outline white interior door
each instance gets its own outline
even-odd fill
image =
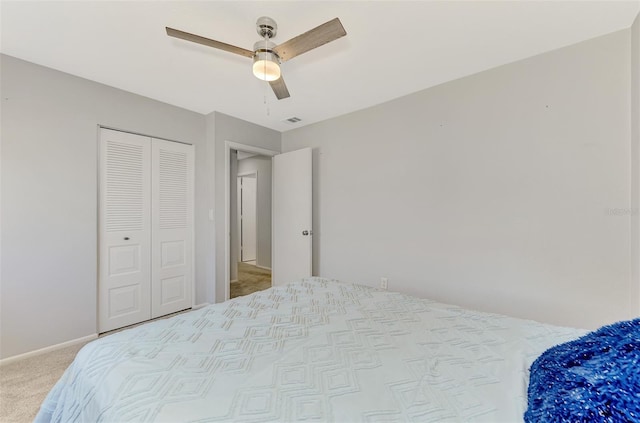
[[[273,161],[273,178],[272,197],[273,205],[272,246],[272,282],[274,286],[288,283],[311,276],[312,266],[312,152],[310,148],[298,150],[274,156]]]
[[[153,318],[192,307],[192,268],[193,186],[194,161],[193,146],[179,143],[153,139],[151,150],[152,150],[152,217],[151,226],[152,230],[151,299],[151,313]]]
[[[101,129],[100,154],[99,236],[98,325],[99,332],[104,332],[150,319],[150,186],[150,154],[150,138],[111,130]]]
[[[244,262],[256,260],[256,246],[257,238],[256,234],[257,200],[257,178],[255,174],[241,177],[241,189],[240,212],[241,218],[240,222],[241,228],[241,261]]]

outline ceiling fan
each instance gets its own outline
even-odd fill
[[[270,17],[260,17],[256,23],[256,31],[263,39],[254,44],[253,51],[172,28],[166,27],[167,35],[173,37],[201,44],[244,56],[254,60],[253,72],[256,77],[269,82],[278,100],[291,97],[281,74],[280,63],[285,62],[295,57],[346,35],[346,32],[339,19],[335,18],[321,25],[278,45],[270,41],[277,35],[277,23]]]

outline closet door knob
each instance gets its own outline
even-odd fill
[[[124,239],[125,241],[131,239],[128,237],[124,237]]]

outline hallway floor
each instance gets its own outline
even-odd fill
[[[238,265],[238,280],[231,283],[230,286],[230,298],[233,298],[250,294],[259,291],[267,289],[271,287],[271,271],[251,264],[239,262]]]

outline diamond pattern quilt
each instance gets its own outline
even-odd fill
[[[42,422],[135,422],[302,421],[373,422],[409,421],[432,422],[460,421],[521,422],[526,408],[528,369],[535,358],[549,347],[581,336],[586,332],[474,311],[360,285],[312,277],[289,285],[278,287],[106,336],[85,346],[47,397],[35,421]]]

